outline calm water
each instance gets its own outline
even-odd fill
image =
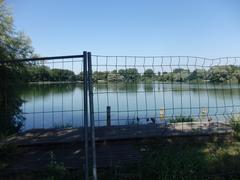
[[[207,113],[214,120],[221,121],[226,120],[229,115],[240,112],[240,86],[237,84],[221,84],[217,85],[209,84],[198,84],[176,83],[172,84],[155,82],[147,84],[140,83],[138,84],[128,83],[108,84],[98,84],[94,86],[94,96],[95,122],[96,126],[101,126],[106,124],[106,107],[111,105],[111,114],[112,124],[116,125],[121,124],[131,124],[137,121],[135,120],[140,118],[140,123],[148,123],[146,118],[156,118],[157,122],[159,123],[172,117],[179,116],[192,116],[204,120]],[[25,118],[25,129],[38,128],[45,128],[71,126],[78,127],[83,125],[83,84],[56,84],[54,85],[29,85],[24,91],[22,96],[25,101],[22,107]],[[160,121],[160,112],[162,118]]]

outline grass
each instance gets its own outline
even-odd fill
[[[225,142],[217,141],[209,141],[199,142],[192,139],[180,138],[174,139],[164,139],[144,142],[146,143],[139,145],[147,150],[143,154],[143,158],[141,162],[137,164],[127,165],[106,170],[100,171],[100,179],[107,179],[116,180],[125,179],[148,180],[154,179],[158,180],[167,179],[227,179],[240,179],[240,142],[224,141]]]
[[[215,136],[197,137],[184,137],[166,138],[138,141],[134,141],[136,144],[136,150],[144,149],[145,150],[140,152],[143,157],[141,161],[136,164],[130,162],[127,164],[106,169],[98,169],[98,175],[99,179],[108,180],[160,180],[177,179],[181,180],[208,179],[240,179],[240,141],[233,136],[228,136],[219,137]],[[71,171],[64,167],[64,164],[56,161],[55,156],[52,152],[49,153],[50,159],[49,164],[45,170],[32,173],[25,173],[17,178],[18,179],[78,179],[82,179],[84,174],[80,171]],[[0,157],[7,161],[9,157],[11,157],[14,152],[14,147],[10,146],[0,150]]]
[[[55,155],[51,150],[49,153],[50,158],[50,162],[47,166],[45,170],[41,175],[43,177],[53,179],[61,179],[66,175],[67,171],[67,169],[65,168],[63,163],[56,161]]]
[[[3,171],[9,171],[7,170],[11,165],[11,164],[16,156],[15,151],[16,153],[16,147],[12,145],[8,145],[6,146],[2,146],[0,149],[0,179],[8,179],[29,180],[33,180],[31,179],[40,180],[63,180],[67,179],[71,180],[77,179],[81,179],[83,178],[83,174],[82,170],[79,170],[71,171],[65,167],[63,163],[56,160],[55,154],[51,151],[49,153],[49,162],[45,168],[37,171],[33,171],[21,173],[16,173],[14,172],[6,174],[7,173]]]
[[[0,173],[6,170],[14,160],[17,155],[16,148],[16,146],[12,144],[8,145],[8,144],[4,145],[1,145],[0,148]]]
[[[233,115],[230,119],[230,124],[234,132],[235,137],[239,139],[240,139],[240,115],[234,115],[236,116]]]

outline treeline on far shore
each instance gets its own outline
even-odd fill
[[[155,72],[151,69],[147,69],[143,72],[140,73],[137,68],[132,68],[122,69],[110,71],[93,71],[93,81],[95,82],[99,81],[108,82],[124,82],[147,81],[160,81],[165,82],[169,81],[178,82],[192,82],[198,83],[206,81],[214,83],[233,82],[240,83],[240,67],[232,65],[226,65],[224,66],[214,66],[208,69],[196,69],[192,71],[182,68],[177,68],[170,72]],[[65,69],[50,69],[49,67],[45,66],[31,65],[27,65],[26,70],[28,75],[26,80],[29,82],[54,81],[52,82],[69,81],[73,82],[76,81],[83,81],[83,71],[76,75],[73,71]]]

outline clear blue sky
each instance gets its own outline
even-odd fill
[[[84,50],[92,51],[93,54],[110,55],[188,55],[208,57],[235,56],[240,56],[240,0],[133,0],[90,0],[86,1],[80,0],[6,0],[7,4],[12,8],[15,21],[16,29],[21,30],[31,37],[34,48],[37,53],[43,56],[76,54],[80,54]]]

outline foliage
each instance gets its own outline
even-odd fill
[[[118,74],[116,70],[114,71],[112,71],[112,72],[108,74],[107,79],[109,82],[116,82],[117,80],[117,82],[125,80],[124,79],[124,77],[122,75]]]
[[[31,46],[31,42],[30,38],[26,36],[23,32],[19,32],[15,31],[13,23],[13,18],[10,11],[9,10],[6,6],[4,0],[0,0],[0,54],[1,60],[10,60],[14,59],[25,58],[31,56],[33,52],[33,48]]]
[[[126,69],[121,69],[118,71],[119,75],[121,75],[123,77],[124,81],[129,82],[133,82],[139,80],[140,76],[140,75],[137,69],[135,68],[130,68]]]
[[[95,71],[93,74],[93,80],[94,82],[100,80],[108,81],[107,80],[109,72],[107,71]]]
[[[23,102],[19,96],[20,91],[26,80],[26,69],[24,63],[12,63],[11,65],[6,63],[0,63],[0,125],[1,123],[0,130],[1,134],[10,134],[20,130],[23,119],[21,115],[21,111],[20,107]],[[15,31],[13,24],[13,19],[9,10],[6,6],[4,1],[0,0],[0,61],[10,61],[21,58],[25,58],[29,57],[33,54],[33,50],[30,39],[22,32]]]
[[[50,162],[47,167],[44,173],[43,175],[42,173],[42,176],[52,180],[57,179],[55,180],[63,179],[67,172],[67,169],[65,168],[63,163],[60,163],[56,161],[56,159],[55,155],[52,151],[49,153],[50,157]]]
[[[16,156],[17,152],[16,154],[16,145],[12,144],[5,144],[0,146],[0,172],[5,170],[13,160]]]
[[[190,81],[194,81],[198,82],[204,80],[206,80],[206,71],[201,69],[196,69],[188,76],[188,80]]]
[[[137,145],[137,148],[145,150],[142,152],[143,158],[141,161],[135,164],[128,164],[111,168],[104,171],[99,172],[99,177],[103,179],[113,179],[117,180],[128,179],[144,179],[148,180],[155,179],[190,179],[188,180],[197,179],[238,179],[240,174],[239,175],[240,168],[238,164],[240,163],[240,150],[239,152],[240,143],[233,141],[229,142],[220,138],[219,140],[204,140],[195,139],[191,137],[188,138],[173,138],[154,140],[146,140],[142,143]]]
[[[240,82],[240,68],[236,69],[235,70],[232,74],[236,79],[239,84]]]
[[[160,81],[171,81],[172,79],[172,74],[167,72],[163,72],[161,76],[161,74],[159,74],[158,79]]]
[[[131,82],[139,80],[140,76],[137,69],[135,68],[130,68],[128,69],[121,69],[117,71],[118,70],[113,70],[112,72],[106,71],[95,71],[93,74],[93,80],[94,82],[102,80],[101,81],[119,82],[120,81]]]
[[[14,68],[5,66],[0,66],[0,82],[1,80],[0,89],[0,122],[1,126],[0,127],[0,131],[1,133],[6,135],[11,134],[16,132],[21,128],[22,124],[22,122],[24,119],[21,114],[21,111],[20,106],[22,105],[22,101],[20,97],[19,98],[20,90],[23,85],[22,73],[18,70],[18,67]]]
[[[212,82],[224,82],[229,81],[232,77],[232,67],[230,66],[217,66],[210,68],[210,70],[208,72],[208,79]]]
[[[83,81],[84,81],[83,72],[80,72],[79,74],[75,76],[76,80]]]
[[[230,122],[230,124],[234,132],[235,135],[237,135],[235,136],[239,138],[240,136],[240,115],[234,115],[236,116],[232,116],[229,122]]]
[[[189,70],[181,69],[177,68],[179,69],[175,69],[173,72],[173,81],[179,82],[183,82],[187,80],[190,72]]]
[[[48,67],[43,65],[39,66],[35,65],[27,65],[28,81],[32,82],[47,81],[72,81],[81,80],[81,74],[77,75],[72,71],[65,69],[51,69]]]
[[[195,69],[194,71],[190,72],[189,70],[180,68],[175,69],[171,72],[163,72],[162,74],[158,74],[158,80],[160,81],[164,81],[183,82],[195,82],[208,81],[214,83],[234,82],[240,82],[240,67],[232,65],[226,65],[222,66],[214,66],[209,69],[210,70],[202,69]]]
[[[146,69],[143,74],[143,79],[153,79],[155,76],[154,71],[151,69]]]
[[[146,69],[141,75],[136,68],[132,68],[122,69],[110,71],[97,71],[93,72],[93,82],[101,81],[106,82],[106,81],[113,82],[132,82],[142,80],[142,81],[155,80],[161,81],[166,82],[164,81],[181,82],[193,82],[198,83],[204,81],[208,81],[213,83],[234,82],[240,82],[240,67],[231,65],[226,66],[214,66],[208,70],[202,69],[196,69],[191,72],[187,69],[179,68],[173,69],[173,72],[162,72],[164,73],[158,72],[156,75],[152,69]],[[83,81],[83,72],[81,72],[77,75],[72,71],[64,69],[50,69],[49,67],[41,65],[42,66],[36,65],[28,65],[27,68],[29,75],[28,81],[34,82],[41,81]]]
[[[119,164],[115,166],[104,169],[98,169],[98,178],[101,179],[122,180],[127,179],[134,179],[139,180],[144,179],[148,180],[157,179],[212,179],[239,179],[240,165],[239,167],[240,159],[240,143],[231,136],[223,135],[225,136],[178,137],[167,138],[167,137],[156,139],[147,139],[131,142],[135,144],[135,148],[136,150],[142,158],[138,161],[130,161],[125,164]],[[79,179],[83,179],[83,172],[80,167],[80,171],[72,171],[67,169],[64,164],[57,161],[54,153],[50,151],[50,162],[44,171],[26,172],[22,175],[14,176],[16,178],[8,178],[10,174],[6,178],[2,176],[2,179]],[[14,147],[6,147],[3,149],[0,148],[0,156],[4,157],[7,159],[14,156],[15,151]]]
[[[76,80],[74,72],[69,70],[61,69],[51,69],[50,72],[50,79],[53,81],[72,81]]]

